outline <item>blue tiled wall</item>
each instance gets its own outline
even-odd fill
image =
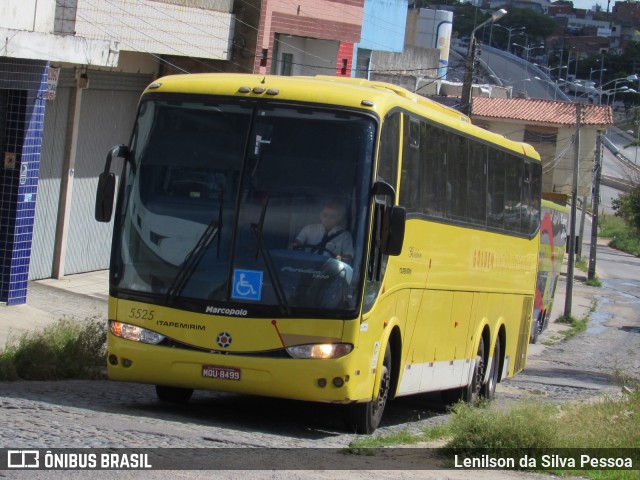
[[[48,64],[44,62],[0,57],[0,88],[5,94],[0,97],[7,100],[4,130],[0,133],[3,137],[0,141],[0,205],[0,301],[12,305],[22,304],[26,302],[28,273],[30,260],[40,159],[44,121],[45,102],[44,98],[47,86]],[[16,168],[4,168],[4,152],[16,153]]]

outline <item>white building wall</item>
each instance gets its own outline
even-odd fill
[[[277,58],[273,58],[273,64],[275,68],[275,74],[281,75],[282,57],[283,54],[292,54],[293,60],[291,75],[298,76],[334,75],[336,70],[335,60],[338,53],[339,43],[336,41],[312,39],[303,37],[284,35],[279,35],[277,45]]]
[[[34,31],[44,33],[48,33],[52,32],[55,14],[56,0],[2,0],[0,3],[0,27],[17,30]]]
[[[38,60],[46,60],[52,62],[63,62],[87,65],[113,67],[118,65],[118,51],[114,42],[106,40],[96,40],[88,42],[84,39],[69,35],[65,36],[0,28],[0,38],[7,39],[4,48],[0,48],[0,55],[8,57]]]
[[[228,60],[230,56],[233,33],[234,17],[231,13],[190,6],[193,2],[184,2],[169,3],[147,0],[111,0],[107,2],[99,0],[78,0],[76,23],[76,35],[92,39],[108,39],[118,41],[120,50],[127,51],[147,52],[158,54]]]

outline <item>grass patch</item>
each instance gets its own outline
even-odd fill
[[[558,444],[558,432],[553,423],[548,421],[557,413],[557,406],[525,403],[516,406],[507,412],[491,409],[479,409],[463,403],[459,403],[453,407],[450,427],[451,438],[445,446],[461,453],[474,451],[480,448],[486,451],[497,451],[501,449],[510,448],[528,449],[545,447]]]
[[[640,447],[640,429],[636,428],[640,420],[640,391],[636,386],[636,390],[621,398],[606,398],[601,401],[588,404],[566,404],[562,405],[522,404],[508,411],[481,410],[462,404],[456,405],[451,421],[452,436],[445,448],[450,448],[459,453],[472,452],[475,457],[480,452],[499,458],[504,455],[504,448],[523,450],[547,450],[574,449],[579,454],[591,449],[636,449]],[[640,470],[623,471],[619,470],[583,471],[557,469],[553,472],[560,474],[582,475],[596,479],[640,479]],[[588,418],[588,427],[584,424]],[[637,449],[635,453],[638,462]]]
[[[367,436],[359,437],[349,444],[350,449],[381,448],[391,445],[411,445],[425,441],[425,434],[416,434],[403,430],[404,431],[381,436]]]
[[[407,434],[412,444],[445,438],[445,442],[442,452],[452,459],[452,453],[477,457],[482,454],[495,458],[502,458],[511,451],[516,458],[526,451],[538,457],[540,453],[578,456],[594,449],[626,449],[622,457],[635,454],[635,462],[639,462],[640,434],[640,388],[636,380],[628,394],[618,398],[607,397],[591,403],[567,404],[558,405],[528,402],[518,404],[511,409],[479,408],[462,403],[453,406],[450,421],[446,424],[427,429],[421,434],[410,434],[406,432],[384,436],[376,436],[374,440],[368,440],[364,437],[356,439],[350,446],[357,454],[366,454],[366,448],[377,448],[404,443],[402,439]],[[555,469],[550,472],[560,475],[581,475],[592,479],[613,480],[640,480],[640,470],[569,470]],[[538,467],[544,467],[539,460]],[[607,450],[601,452],[606,456]]]
[[[571,327],[567,329],[559,332],[563,337],[564,341],[572,338],[578,334],[586,331],[588,321],[588,317],[577,319],[570,315],[561,315],[556,321],[556,322],[568,325]],[[592,306],[592,312],[594,307]]]
[[[62,319],[48,326],[42,331],[25,333],[15,339],[10,339],[7,345],[0,353],[0,381],[23,380],[52,380],[97,378],[105,364],[106,350],[106,329],[104,320],[92,319],[81,321]]]
[[[599,232],[599,236],[605,238],[610,239],[609,245],[614,248],[636,256],[640,256],[640,239],[635,232],[630,229],[622,218],[610,215],[601,215],[598,220]]]
[[[576,266],[574,267],[584,272],[588,272],[588,264],[585,258],[581,257],[576,260],[574,265]]]
[[[596,287],[601,287],[602,285],[602,283],[597,276],[595,276],[591,279],[587,279],[585,283],[587,286]]]

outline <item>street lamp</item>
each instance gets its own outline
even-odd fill
[[[617,92],[624,93],[637,93],[636,90],[630,88],[626,86],[621,87],[613,89],[613,95],[612,106],[615,106],[615,97]]]
[[[513,34],[513,32],[517,32],[517,31],[522,30],[522,31],[526,30],[526,27],[505,27],[501,25],[493,23],[492,23],[491,27],[490,36],[490,40],[489,44],[491,45],[492,30],[494,26],[502,28],[508,31],[508,39],[507,52],[509,52],[510,54],[511,40],[512,34],[517,35],[518,33]]]
[[[557,100],[557,93],[559,88],[559,84],[566,83],[564,80],[560,79],[561,80],[549,81],[548,80],[535,76],[534,79],[545,82],[549,85],[551,85],[555,86],[554,93],[554,100]]]
[[[471,115],[472,99],[472,86],[475,58],[476,43],[475,36],[476,31],[490,23],[493,23],[508,13],[505,9],[499,9],[491,14],[491,17],[474,28],[471,33],[469,43],[465,66],[465,70],[464,81],[462,91],[461,105],[460,107],[461,111],[467,115]]]
[[[592,81],[592,73],[600,71],[601,72],[605,72],[608,70],[605,68],[601,68],[603,69],[590,69],[589,77],[589,81]]]
[[[526,46],[519,44],[515,43],[512,45],[517,46],[519,46],[520,47],[526,51],[526,61],[528,62],[529,57],[529,53],[531,50],[544,47],[544,44],[542,44],[531,46]]]
[[[561,70],[569,67],[565,66],[561,66],[553,67],[551,68],[546,66],[535,64],[533,65],[535,65],[546,70],[548,75],[551,77],[551,72],[554,70]]]
[[[614,84],[614,88],[613,90],[617,89],[617,84],[622,81],[633,82],[633,81],[637,81],[639,78],[637,74],[632,74],[625,77],[621,77],[607,82],[599,87],[600,96],[599,99],[599,104],[601,104],[601,100],[603,95],[603,90],[605,86],[610,84],[612,83]]]

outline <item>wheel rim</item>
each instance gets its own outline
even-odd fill
[[[488,388],[488,392],[487,397],[492,397],[494,392],[496,388],[498,373],[498,367],[500,352],[500,344],[498,339],[494,348],[494,354],[492,360],[492,364],[490,374],[488,381],[489,383]]]
[[[474,381],[472,394],[473,396],[473,400],[477,399],[480,396],[482,389],[486,366],[484,359],[484,340],[481,340],[478,350],[476,362],[475,376]]]

